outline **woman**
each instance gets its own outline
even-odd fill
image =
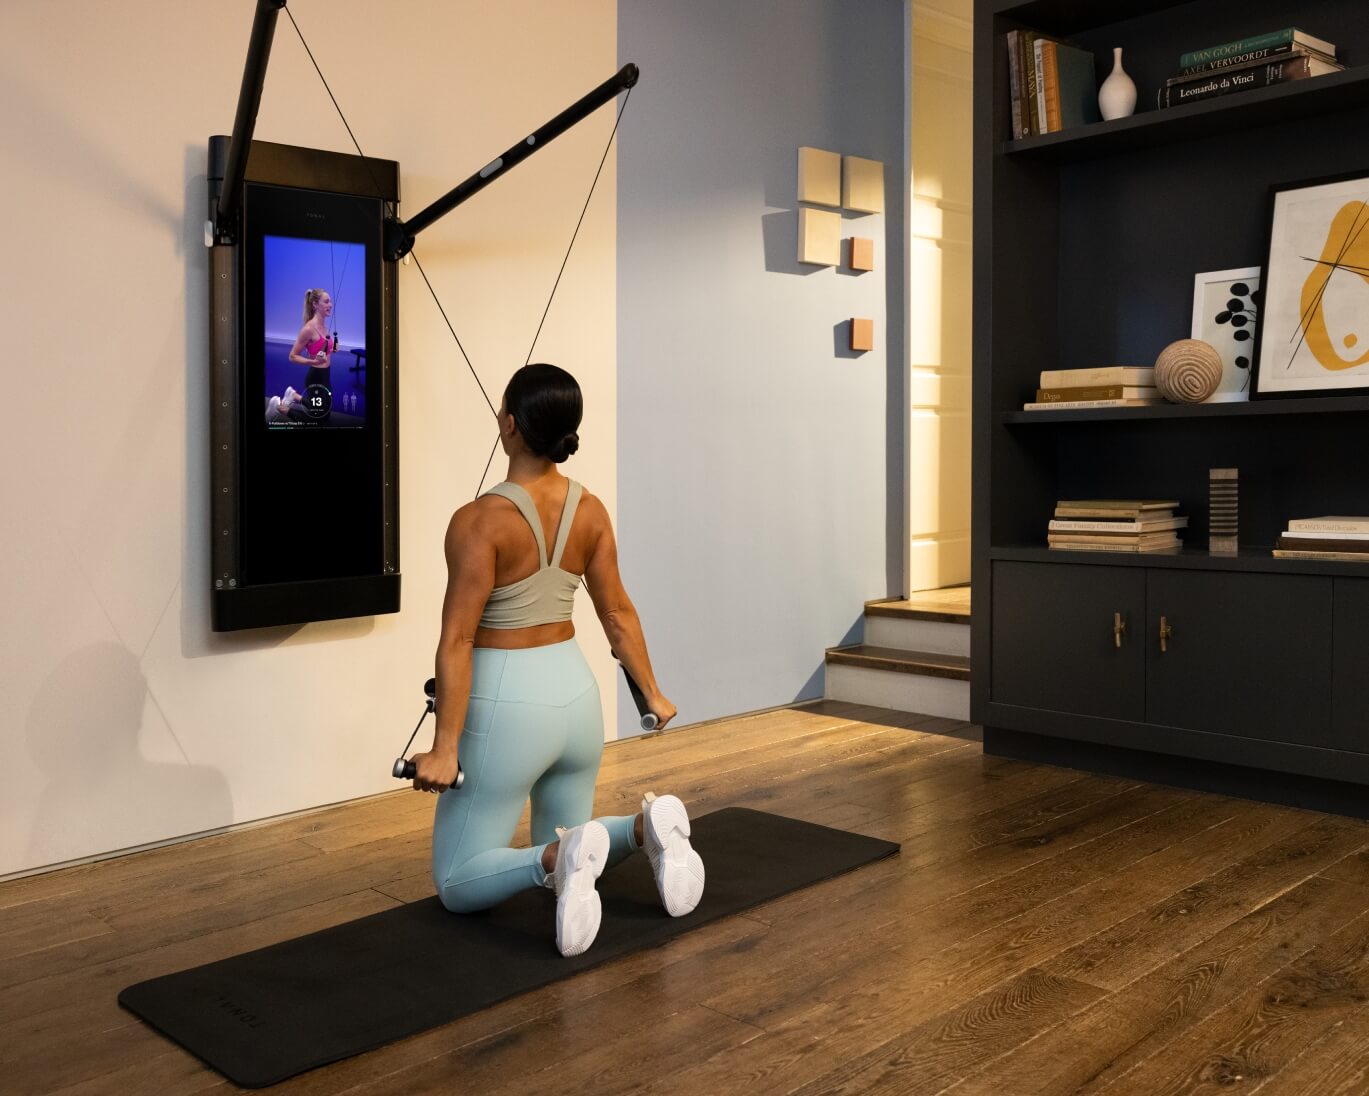
[[[524,889],[545,885],[557,893],[556,940],[562,956],[579,955],[594,942],[602,913],[594,880],[640,848],[647,852],[666,911],[676,917],[694,910],[704,890],[704,864],[689,844],[689,818],[678,797],[646,795],[639,815],[591,819],[595,781],[603,747],[603,720],[597,683],[574,637],[570,611],[582,573],[611,647],[639,685],[662,729],[677,713],[654,679],[638,617],[619,577],[614,533],[603,503],[555,468],[577,450],[583,398],[574,377],[554,365],[532,364],[513,374],[498,413],[501,443],[510,460],[507,480],[453,514],[446,536],[448,578],[436,664],[437,724],[433,750],[415,755],[415,789],[442,793],[434,816],[433,881],[445,906],[456,913],[485,909]],[[508,847],[530,795],[532,848]],[[466,778],[461,790],[447,792],[458,773],[458,756]]]
[[[334,310],[330,294],[325,289],[308,289],[304,296],[303,325],[288,355],[289,362],[309,367],[301,390],[307,390],[310,385],[321,384],[331,391],[330,368],[332,345],[326,323]],[[287,414],[291,403],[303,397],[290,386],[280,401],[279,413]]]

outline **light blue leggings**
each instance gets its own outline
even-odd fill
[[[555,827],[575,827],[591,819],[595,784],[603,747],[603,719],[597,681],[574,638],[560,643],[522,650],[474,649],[471,697],[458,749],[465,778],[462,789],[443,792],[436,806],[432,847],[434,884],[445,907],[456,913],[490,908],[521,890],[551,885],[540,861],[546,846],[557,839]],[[634,815],[600,818],[611,838],[607,867],[612,867],[635,851]],[[531,848],[509,848],[524,805],[531,796]]]

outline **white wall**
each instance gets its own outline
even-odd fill
[[[641,613],[657,675],[685,723],[822,695],[824,648],[859,639],[863,601],[901,592],[904,545],[903,223],[905,203],[905,26],[902,0],[633,0],[619,4],[619,57],[642,65],[642,80],[626,111],[620,133],[618,300],[620,542],[625,582]],[[885,162],[886,215],[845,217],[842,236],[875,236],[878,270],[861,275],[796,263],[796,151],[803,144]],[[877,350],[855,357],[844,348],[845,321],[854,315],[876,318]],[[619,734],[637,733],[625,689],[620,690]]]
[[[495,434],[487,409],[413,266],[401,271],[403,613],[393,616],[217,636],[208,629],[205,252],[201,243],[206,138],[231,128],[254,3],[55,0],[11,0],[0,6],[0,197],[8,219],[0,287],[8,416],[0,438],[0,497],[7,535],[0,544],[0,611],[6,650],[0,662],[0,876],[391,789],[388,767],[419,714],[421,682],[430,674],[444,573],[440,542],[451,510],[472,497]],[[616,70],[616,0],[527,0],[500,6],[469,0],[292,0],[290,5],[365,151],[401,161],[405,212],[410,215]],[[523,361],[612,124],[604,110],[427,232],[417,248],[492,399]],[[564,468],[615,507],[615,165],[610,158],[536,353],[573,371],[587,393],[582,449]],[[280,18],[256,136],[264,140],[352,152],[348,139],[285,14]],[[581,598],[576,625],[601,681],[609,727],[616,721],[613,667],[587,598]]]

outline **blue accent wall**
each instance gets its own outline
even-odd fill
[[[657,678],[680,710],[679,725],[822,696],[824,648],[860,640],[863,601],[900,593],[902,546],[903,271],[906,29],[902,0],[624,0],[618,8],[619,60],[639,63],[643,73],[622,118],[618,153],[618,532],[622,575],[641,616]],[[843,214],[843,267],[826,269],[797,263],[797,149],[804,145],[884,162],[885,214]],[[877,270],[856,275],[847,267],[846,238],[874,237]],[[854,355],[847,348],[847,323],[853,315],[875,319],[876,350]],[[620,681],[618,736],[640,733],[630,698]]]

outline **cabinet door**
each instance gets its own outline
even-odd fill
[[[1147,722],[1265,740],[1316,745],[1330,745],[1332,646],[1331,578],[1311,576],[1223,573],[1151,569],[1148,574],[1146,646],[1147,656]],[[1161,651],[1161,617],[1172,631]]]
[[[1144,658],[1138,630],[1143,620],[1145,573],[1143,568],[1010,562],[1003,561],[993,564],[991,701],[1043,709],[1127,720],[1142,720],[1144,712]],[[1119,614],[1125,630],[1118,636],[1114,630],[1114,614]]]
[[[1336,748],[1369,753],[1369,579],[1338,579],[1334,580],[1333,728]]]

